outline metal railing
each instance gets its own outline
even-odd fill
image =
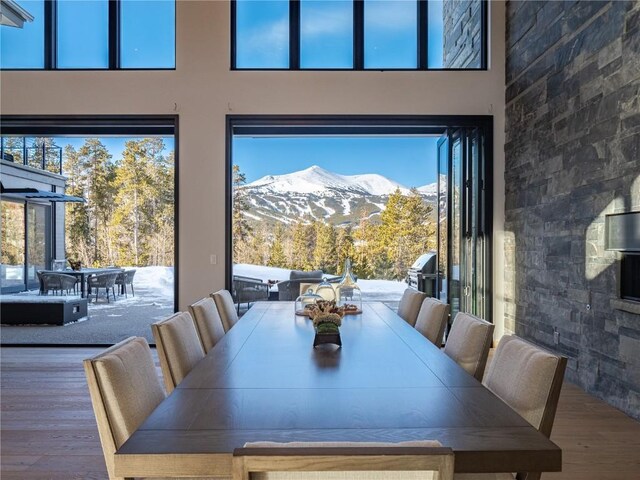
[[[61,175],[63,171],[62,152],[62,147],[54,146],[48,146],[44,144],[37,146],[27,147],[23,141],[23,147],[5,147],[5,138],[0,138],[0,157],[4,160],[36,168]]]

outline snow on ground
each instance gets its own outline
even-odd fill
[[[357,282],[361,289],[363,301],[399,301],[403,293],[407,286],[406,282],[387,280],[370,280],[362,279]],[[261,279],[265,282],[268,280],[279,280],[277,281],[289,280],[291,270],[273,267],[245,264],[235,264],[233,274]]]
[[[174,298],[174,278],[173,267],[150,266],[152,267],[121,267],[127,270],[135,268],[136,272],[133,281],[133,286],[136,296],[131,295],[131,287],[127,286],[127,297],[118,295],[116,301],[106,302],[104,289],[100,289],[100,297],[96,304],[93,294],[88,305],[90,310],[106,310],[125,306],[142,306],[146,305],[153,306],[169,307],[173,308]],[[49,301],[54,302],[62,296],[50,294],[45,296],[40,296],[38,290],[37,289],[10,295],[1,295],[6,300],[28,296],[36,296],[41,301],[45,302]],[[69,298],[79,298],[79,295],[63,295]]]

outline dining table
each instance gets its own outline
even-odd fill
[[[40,270],[40,273],[52,273],[70,275],[74,276],[79,279],[80,287],[80,297],[85,299],[87,290],[87,278],[92,275],[107,273],[119,273],[124,271],[124,269],[116,267],[107,267],[103,268],[83,268],[76,270],[69,269],[61,270]],[[43,288],[41,284],[41,290]]]
[[[324,345],[314,348],[314,326],[307,317],[295,315],[294,302],[257,302],[245,314],[189,373],[115,453],[115,472],[118,477],[191,476],[212,476],[231,477],[232,452],[247,442],[262,441],[288,442],[303,441],[398,442],[412,440],[436,440],[455,451],[455,472],[544,472],[561,470],[562,452],[557,446],[384,304],[379,302],[363,303],[362,313],[344,316],[340,330],[342,346]]]

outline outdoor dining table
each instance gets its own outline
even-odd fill
[[[71,275],[76,277],[80,279],[81,298],[85,298],[86,294],[87,277],[91,275],[99,274],[103,273],[120,272],[125,271],[121,268],[112,268],[84,268],[77,270],[43,270],[39,272],[44,273],[53,273]]]
[[[561,449],[539,432],[502,401],[382,303],[365,303],[361,314],[345,316],[341,328],[342,348],[326,345],[313,349],[314,329],[310,319],[295,315],[293,302],[257,302],[115,453],[115,472],[118,477],[173,476],[231,476],[232,451],[250,441],[373,441],[394,442],[422,439],[436,440],[455,451],[455,472],[537,472],[561,470]]]

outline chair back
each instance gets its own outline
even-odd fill
[[[225,333],[229,331],[239,320],[237,312],[236,312],[233,299],[229,291],[223,289],[210,295],[214,300],[219,314],[221,318]]]
[[[566,357],[554,354],[519,338],[515,336],[503,336],[497,348],[483,384],[517,412],[526,420],[547,437],[550,435],[554,420],[563,379],[567,361]]]
[[[359,480],[453,480],[454,455],[451,449],[441,447],[438,442],[427,441],[397,443],[351,442],[296,442],[288,443],[262,442],[248,443],[242,448],[235,449],[233,455],[233,480],[344,480],[348,479]]]
[[[411,288],[407,288],[404,292],[398,307],[398,315],[412,326],[415,326],[418,314],[425,298],[427,298],[427,294]]]
[[[189,310],[193,318],[204,352],[208,353],[225,334],[224,328],[214,300],[210,297],[206,297],[189,306]]]
[[[179,312],[164,320],[151,325],[153,335],[155,340],[166,389],[170,394],[191,370],[205,355],[203,348],[197,333],[193,319],[188,312]]]
[[[133,270],[129,270],[125,271],[125,283],[128,284],[132,284],[136,271],[135,269],[131,269]]]
[[[44,290],[57,290],[62,288],[60,274],[57,273],[45,272],[38,273]]]
[[[449,313],[449,305],[435,298],[427,297],[424,300],[418,314],[415,326],[416,329],[431,342],[438,347],[441,346]]]
[[[468,373],[480,381],[482,380],[490,347],[491,347],[493,337],[494,325],[469,313],[459,312],[456,316],[445,344],[444,352],[463,368]]]
[[[70,290],[74,288],[78,280],[75,276],[61,273],[59,274],[55,274],[59,280],[61,289],[64,290]]]
[[[145,339],[138,337],[130,337],[99,354],[83,362],[91,399],[108,472],[110,478],[116,478],[114,472],[114,453],[144,421],[165,397],[162,386],[157,376],[151,352]]]

